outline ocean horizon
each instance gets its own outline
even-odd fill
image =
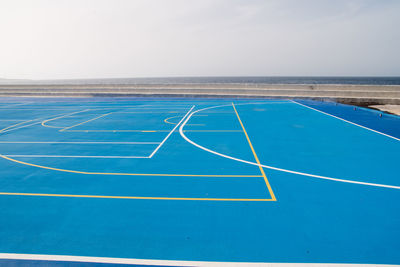
[[[95,84],[124,84],[182,84],[190,83],[199,84],[211,84],[209,83],[226,84],[232,83],[239,84],[334,84],[357,85],[400,85],[400,77],[364,76],[360,77],[340,76],[234,76],[226,77],[223,76],[219,77],[163,77],[141,78],[111,78],[89,79],[73,79],[41,80],[28,80],[6,79],[0,79],[0,84],[70,84],[75,85],[80,84],[84,85]]]

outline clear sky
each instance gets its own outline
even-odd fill
[[[369,75],[400,76],[400,1],[394,0],[196,0],[0,0],[0,77],[38,79],[79,78],[145,77],[164,76],[254,76],[297,75],[315,76],[324,75]]]

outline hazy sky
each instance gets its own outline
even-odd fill
[[[202,0],[8,0],[0,0],[0,77],[41,79],[176,76],[225,76],[316,75],[400,75],[400,1],[395,0]]]

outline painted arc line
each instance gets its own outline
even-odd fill
[[[400,141],[400,139],[384,133],[380,132],[364,126],[357,124],[339,117],[333,115],[322,111],[311,107],[297,102],[292,100],[289,100],[292,102],[296,104],[304,107],[318,112],[326,115],[340,120],[345,122],[362,128],[382,135],[393,139],[399,141]]]
[[[164,118],[164,122],[170,124],[175,125],[178,123],[172,122],[171,122],[168,120],[175,118],[179,118],[182,116],[171,116],[173,117],[169,117],[165,119]],[[189,127],[189,125],[192,126],[204,126],[204,124],[187,124]],[[196,115],[199,116],[209,116],[207,115]]]
[[[88,263],[97,263],[120,264],[148,265],[165,266],[206,266],[204,267],[232,266],[243,267],[247,266],[252,267],[291,267],[289,266],[302,267],[360,267],[373,266],[388,267],[394,265],[388,265],[376,264],[372,265],[366,264],[349,264],[305,263],[280,263],[258,262],[220,262],[216,261],[212,262],[202,261],[189,261],[167,260],[138,259],[130,258],[93,257],[85,256],[56,255],[30,254],[5,253],[0,253],[0,259],[15,260],[26,260],[49,261],[71,262]]]
[[[41,125],[43,126],[54,127],[56,126],[52,126],[46,125],[46,123],[52,121],[67,117],[70,117],[68,116],[72,115],[85,112],[88,111],[90,111],[90,109],[87,109],[83,110],[70,113],[65,114],[60,116],[55,117],[42,121]],[[65,127],[61,127],[59,128],[63,128]]]
[[[150,155],[149,158],[152,158],[154,155],[166,141],[169,137],[177,128],[185,119],[191,112],[194,109],[195,105],[194,104],[191,108],[185,115],[175,126],[169,133],[165,138],[157,147]]]
[[[184,133],[183,129],[186,124],[190,119],[192,115],[205,110],[222,107],[231,106],[229,105],[222,105],[218,106],[214,106],[201,109],[195,111],[191,113],[181,125],[179,129],[180,134],[186,141],[195,146],[203,150],[216,155],[233,160],[244,163],[265,168],[283,172],[295,174],[303,176],[315,178],[328,180],[340,182],[356,184],[394,189],[400,189],[400,186],[372,183],[363,182],[355,180],[350,180],[331,177],[325,176],[306,173],[287,169],[280,168],[263,164],[258,164],[258,163],[245,160],[229,156],[212,150],[202,146],[196,143],[187,137]],[[243,103],[241,104],[237,104],[235,105],[257,104],[255,103]]]
[[[151,176],[174,177],[215,177],[228,178],[259,177],[263,177],[260,175],[242,175],[220,174],[221,175],[213,174],[170,174],[154,173],[150,174],[142,173],[111,173],[95,172],[91,172],[75,170],[71,170],[51,167],[47,166],[43,166],[31,163],[25,162],[0,154],[0,157],[13,162],[25,165],[39,168],[44,169],[57,171],[71,173],[75,173],[89,175],[109,175],[132,176]]]

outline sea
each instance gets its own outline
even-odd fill
[[[73,85],[80,84],[84,85],[97,84],[102,84],[106,85],[111,84],[164,84],[184,84],[188,83],[203,84],[217,83],[218,84],[230,83],[247,84],[337,84],[360,85],[400,85],[400,77],[348,77],[339,77],[331,76],[327,77],[287,76],[256,76],[252,77],[248,76],[236,76],[232,77],[175,77],[141,78],[118,78],[96,79],[84,79],[50,80],[14,80],[0,79],[0,84],[69,84]]]

